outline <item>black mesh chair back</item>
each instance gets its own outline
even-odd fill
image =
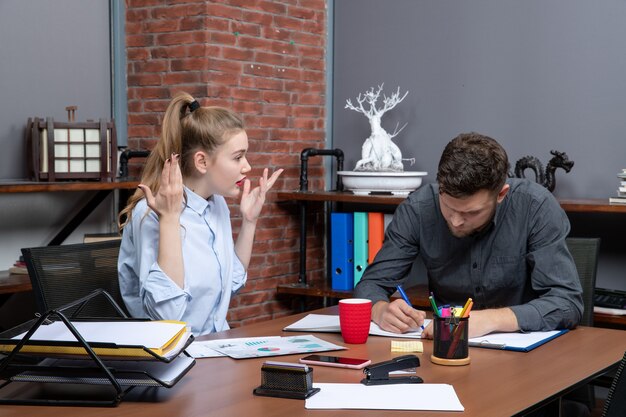
[[[566,243],[575,263],[582,289],[583,294],[584,309],[580,324],[586,326],[593,326],[593,312],[596,277],[600,240],[599,238],[584,238],[570,237],[566,239]],[[592,385],[585,385],[565,395],[562,405],[564,407],[571,406],[572,404],[579,403],[591,410],[595,403],[595,392]],[[562,411],[563,415],[567,415],[567,411]]]
[[[120,244],[120,240],[110,240],[101,242],[30,248],[23,248],[22,251],[32,284],[37,310],[42,314],[52,309],[58,308],[83,297],[98,289],[102,289],[109,293],[122,310],[127,313],[119,290],[117,264]],[[101,295],[93,299],[83,307],[77,317],[120,317],[105,296]],[[65,310],[66,315],[70,316],[74,313],[75,309]]]
[[[582,319],[580,324],[586,326],[593,326],[593,317],[594,295],[596,283],[596,276],[600,243],[600,238],[578,238],[570,237],[566,239],[566,243],[576,265],[583,292],[584,310]]]
[[[622,417],[626,416],[626,352],[625,352],[614,377],[603,409],[602,417]]]

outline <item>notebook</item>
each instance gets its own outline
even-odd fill
[[[283,329],[285,331],[316,332],[323,332],[336,333],[340,332],[340,323],[338,315],[330,315],[308,314],[308,315]],[[400,334],[386,331],[382,329],[375,323],[371,322],[369,334],[375,336],[381,336],[399,338],[421,338],[422,329]],[[425,328],[431,321],[430,319],[426,319],[423,324]]]
[[[568,332],[567,328],[562,330],[558,330],[542,332],[533,332],[523,333],[519,332],[505,333],[492,333],[484,336],[469,339],[469,346],[516,351],[528,352],[547,342]]]

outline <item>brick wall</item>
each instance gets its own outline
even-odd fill
[[[269,196],[258,225],[247,285],[232,301],[229,316],[231,327],[292,313],[296,300],[276,297],[276,284],[298,282],[299,217],[296,203],[276,201],[276,190],[297,190],[301,149],[310,147],[325,148],[326,1],[322,0],[286,0],[282,1],[244,0],[207,1],[197,0],[126,0],[126,28],[128,99],[128,146],[132,149],[151,149],[159,136],[161,117],[171,97],[179,90],[190,92],[202,105],[218,105],[231,108],[243,116],[249,138],[252,178],[258,177],[264,167],[286,169]],[[325,265],[323,245],[323,227],[310,226],[308,232],[308,279],[312,282],[322,280]],[[310,189],[322,189],[324,175],[321,158],[312,158],[309,167]],[[230,202],[235,234],[239,227],[237,200]],[[312,214],[309,223],[324,224],[318,214]]]

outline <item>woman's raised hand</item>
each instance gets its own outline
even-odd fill
[[[161,175],[160,187],[155,196],[149,187],[142,184],[138,186],[143,192],[146,198],[148,206],[158,214],[159,218],[168,217],[172,217],[179,219],[182,210],[183,192],[183,184],[179,161],[180,156],[177,154],[172,154],[172,156],[165,161]]]
[[[245,179],[240,204],[240,210],[245,221],[256,222],[259,216],[264,203],[266,194],[271,188],[284,170],[280,169],[276,171],[268,178],[268,168],[265,168],[262,176],[259,181],[259,186],[258,186],[251,190],[251,184],[249,179]]]

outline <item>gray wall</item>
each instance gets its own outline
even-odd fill
[[[383,125],[392,132],[397,122],[408,122],[408,127],[395,139],[405,157],[416,157],[417,165],[406,169],[430,172],[427,181],[433,181],[439,156],[446,143],[460,132],[476,131],[492,136],[504,145],[512,162],[528,154],[535,155],[546,164],[551,148],[565,151],[576,164],[572,172],[557,171],[556,196],[566,198],[606,198],[616,193],[618,171],[626,165],[626,2],[622,0],[589,1],[585,0],[474,0],[470,1],[400,0],[335,0],[335,19],[333,145],[346,151],[346,167],[351,170],[359,157],[360,145],[369,134],[366,116],[344,108],[345,100],[383,82],[387,93],[398,87],[410,91],[405,101],[384,116]]]
[[[60,121],[67,120],[65,105],[78,105],[77,120],[111,118],[111,82],[109,0],[0,0],[0,145],[2,152],[0,167],[0,181],[25,178],[27,174],[23,132],[28,117],[51,116]],[[69,215],[82,207],[89,197],[89,193],[73,192],[0,194],[0,270],[6,270],[19,256],[21,247],[45,245],[62,227]],[[65,243],[81,242],[83,233],[110,231],[114,222],[112,198],[107,198]]]
[[[56,120],[67,121],[66,105],[78,105],[76,117],[78,121],[111,117],[111,80],[109,34],[109,0],[1,0],[0,5],[0,90],[2,97],[0,116],[0,142],[4,156],[0,165],[0,179],[25,178],[27,174],[23,132],[28,117],[52,117]]]
[[[535,155],[547,164],[552,149],[565,151],[576,164],[569,175],[558,169],[555,196],[562,198],[607,198],[617,193],[617,172],[626,166],[626,0],[587,1],[583,0],[457,0],[334,0],[334,42],[332,146],[342,148],[346,155],[346,169],[352,169],[359,158],[361,145],[370,132],[366,116],[344,108],[346,99],[384,82],[388,93],[400,86],[402,91],[410,90],[406,99],[383,117],[383,126],[389,131],[408,121],[408,126],[395,140],[406,157],[416,157],[416,165],[405,169],[429,172],[426,182],[434,182],[439,157],[445,144],[460,132],[476,131],[494,137],[506,148],[512,163],[526,155]],[[596,229],[573,223],[573,235],[600,235],[603,239],[603,253],[599,269],[598,286],[625,288],[623,244],[616,240],[626,232],[626,216],[609,220],[593,218]]]

